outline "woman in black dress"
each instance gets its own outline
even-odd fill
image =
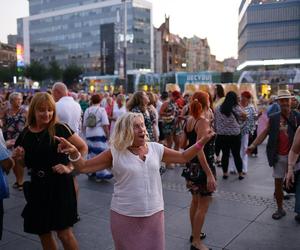
[[[29,108],[27,125],[16,141],[14,153],[15,157],[19,160],[24,160],[25,165],[31,170],[31,181],[25,193],[27,203],[22,213],[24,220],[24,230],[25,232],[39,235],[43,249],[57,249],[57,243],[51,232],[56,231],[58,237],[62,242],[64,249],[78,249],[78,244],[72,231],[72,226],[77,222],[77,203],[73,180],[71,173],[73,168],[65,154],[58,153],[57,148],[58,142],[54,136],[60,136],[75,144],[78,149],[81,153],[86,154],[87,150],[87,146],[80,137],[71,130],[67,125],[57,122],[55,107],[55,103],[51,95],[47,93],[37,93],[33,98]]]
[[[192,230],[192,235],[190,239],[192,244],[190,248],[194,250],[201,249],[208,249],[202,242],[203,237],[203,233],[201,233],[202,227],[204,223],[206,213],[210,204],[212,192],[216,190],[216,172],[214,164],[214,142],[215,138],[213,137],[205,146],[191,162],[187,164],[187,168],[183,171],[183,175],[186,179],[187,183],[187,187],[190,191],[192,195],[192,200],[190,208],[190,219]],[[183,140],[184,142],[188,141],[188,147],[206,135],[208,130],[212,130],[211,124],[211,120],[207,118],[209,115],[209,95],[203,91],[198,91],[192,97],[190,103],[190,116],[187,121],[184,133],[185,137]]]

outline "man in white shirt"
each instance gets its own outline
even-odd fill
[[[53,85],[52,90],[52,95],[56,103],[56,111],[59,122],[62,122],[68,124],[73,131],[77,134],[80,135],[81,130],[82,118],[82,111],[80,105],[70,96],[68,96],[68,89],[66,85],[61,82],[57,82]],[[74,174],[73,177],[74,181],[74,185],[76,193],[77,199],[78,201],[78,196],[79,188],[78,183],[76,178],[76,174]]]
[[[75,133],[79,134],[81,129],[81,124],[82,120],[81,119],[82,111],[80,105],[70,96],[68,96],[68,89],[65,84],[61,82],[58,82],[53,85],[52,90],[52,94],[56,103],[56,110],[59,121],[68,124]]]

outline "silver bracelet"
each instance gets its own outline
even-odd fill
[[[71,158],[69,154],[68,157],[68,158],[70,162],[78,162],[76,161],[80,160],[81,156],[81,154],[78,150],[78,156],[74,159]]]

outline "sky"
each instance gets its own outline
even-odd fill
[[[212,54],[216,55],[218,60],[222,60],[229,57],[237,57],[238,31],[238,10],[241,0],[149,0],[153,5],[153,23],[155,27],[159,27],[164,22],[165,14],[170,17],[170,28],[171,32],[182,37],[192,37],[194,34],[201,38],[207,38]],[[0,42],[7,42],[7,34],[17,34],[16,19],[20,17],[28,16],[29,11],[28,6],[28,0],[0,0]]]

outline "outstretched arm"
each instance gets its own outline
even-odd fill
[[[199,152],[199,151],[203,150],[204,145],[211,139],[215,132],[211,131],[207,131],[206,135],[204,136],[199,140],[192,146],[185,150],[186,151],[181,152],[165,147],[164,149],[163,160],[164,162],[173,163],[186,163],[194,158]]]
[[[257,137],[247,149],[246,152],[247,154],[251,154],[254,149],[264,141],[267,136],[269,132],[269,123],[268,125],[262,132],[262,133],[257,136]]]
[[[69,155],[69,158],[73,165],[76,170],[81,173],[87,173],[94,172],[108,168],[112,167],[112,155],[110,150],[107,150],[98,155],[93,158],[88,160],[84,160],[81,155],[80,153],[74,145],[65,139],[61,137],[54,137],[61,142],[59,143],[58,147],[58,151]]]

